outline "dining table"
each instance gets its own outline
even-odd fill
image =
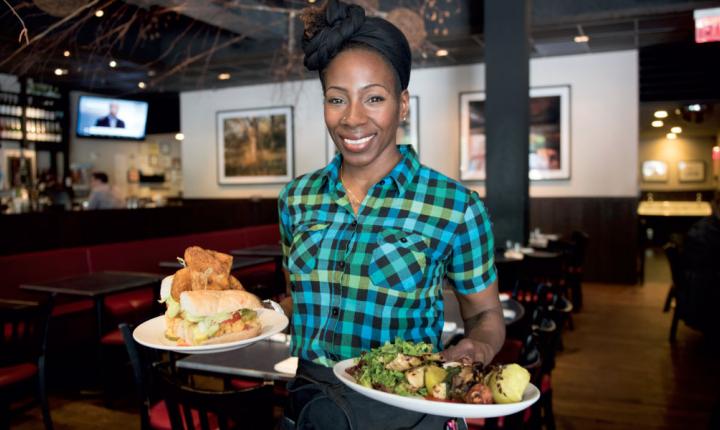
[[[273,258],[269,257],[251,257],[236,256],[233,260],[231,267],[231,271],[234,271],[258,265],[269,263],[273,261]],[[177,259],[175,260],[161,261],[158,263],[158,267],[165,269],[176,271],[185,267],[186,266]]]
[[[239,349],[219,353],[190,355],[176,361],[176,368],[233,377],[246,377],[277,381],[287,381],[294,378],[294,371],[290,372],[285,369],[293,369],[296,359],[291,358],[290,347],[290,335],[279,333],[269,338]],[[445,305],[445,324],[442,337],[444,344],[463,332],[463,326],[462,319],[457,301],[452,295],[452,291],[446,288],[443,292]],[[512,324],[523,318],[524,309],[521,303],[509,297],[500,295],[506,325]]]
[[[102,356],[101,339],[104,333],[104,300],[108,295],[145,287],[157,286],[157,292],[163,276],[159,274],[119,271],[99,271],[84,274],[45,281],[21,284],[19,288],[28,291],[47,293],[49,297],[49,304],[50,312],[57,296],[60,295],[89,298],[94,301],[96,324],[98,368],[102,362]]]
[[[274,276],[274,284],[272,289],[275,294],[284,294],[286,287],[285,276],[283,272],[283,253],[281,243],[275,243],[273,244],[265,244],[236,249],[230,251],[230,254],[236,257],[263,258],[271,258],[275,261]]]

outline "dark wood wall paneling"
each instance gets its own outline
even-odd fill
[[[0,216],[0,255],[4,255],[42,250],[146,239],[209,231],[238,228],[246,226],[273,223],[278,222],[277,207],[277,199],[239,199],[229,200],[191,199],[183,200],[181,205],[158,208],[123,210],[102,210],[75,212],[56,212],[34,213]]]
[[[634,284],[638,282],[640,254],[637,208],[638,200],[633,197],[578,197],[576,198],[532,198],[530,204],[530,228],[539,228],[544,232],[566,235],[575,230],[583,231],[590,236],[586,257],[584,272],[584,279],[588,281],[627,284]]]
[[[277,199],[187,199],[182,201],[182,205],[151,209],[42,213],[0,216],[0,254],[4,255],[38,250],[108,243],[226,229],[277,222]],[[637,265],[639,253],[637,203],[636,198],[532,198],[530,204],[530,227],[565,235],[577,229],[588,233],[590,237],[584,278],[589,281],[634,284],[638,278]]]

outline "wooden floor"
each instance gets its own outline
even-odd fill
[[[554,402],[558,429],[577,430],[608,429],[614,430],[627,429],[643,430],[658,429],[709,429],[711,410],[720,408],[720,348],[714,347],[702,336],[680,323],[676,345],[672,346],[668,341],[671,313],[661,313],[671,277],[662,254],[647,257],[646,283],[641,286],[629,286],[590,284],[584,285],[586,302],[582,312],[574,316],[575,330],[564,335],[565,351],[559,355],[556,369],[553,374]]]
[[[668,341],[671,313],[661,313],[670,278],[666,263],[662,255],[650,255],[647,261],[646,283],[641,286],[590,284],[584,286],[585,308],[574,316],[575,330],[564,334],[565,350],[558,356],[557,367],[553,375],[554,399],[557,428],[561,430],[626,429],[642,430],[669,429],[693,430],[710,428],[710,416],[713,408],[720,409],[720,348],[712,348],[709,342],[697,333],[680,324],[677,343],[672,347]],[[118,429],[139,428],[139,421],[130,401],[122,402],[110,410],[100,401],[87,398],[54,395],[51,400],[56,430],[75,429]],[[32,409],[13,419],[13,429],[31,429],[42,428],[38,409]]]

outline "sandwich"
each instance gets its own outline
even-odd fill
[[[165,318],[166,322],[165,336],[179,345],[199,345],[230,342],[249,338],[259,335],[262,329],[256,310],[262,307],[259,299],[254,295],[245,291],[241,284],[230,272],[232,265],[232,256],[215,251],[193,246],[185,249],[184,258],[179,259],[184,267],[162,281],[160,296],[161,302],[166,304]]]
[[[180,293],[179,301],[175,301],[172,297],[172,276],[163,279],[161,290],[161,301],[167,304],[165,315],[166,326],[165,337],[181,346],[205,345],[223,343],[247,339],[259,335],[262,331],[262,327],[257,310],[262,307],[260,300],[254,295],[245,291],[237,290],[196,290],[184,291]]]

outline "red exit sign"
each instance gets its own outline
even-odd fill
[[[720,8],[713,8],[711,9],[702,9],[694,11],[695,27],[695,39],[696,43],[703,43],[720,41]]]

